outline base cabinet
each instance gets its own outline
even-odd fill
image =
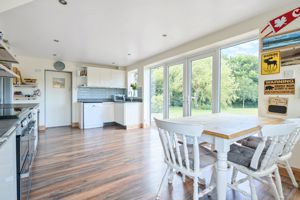
[[[8,140],[2,143],[1,141],[0,143],[0,193],[0,199],[3,200],[13,200],[17,199],[17,179],[16,174],[17,176],[16,170],[17,172],[16,165],[16,132],[13,127],[13,129],[9,132],[8,131],[9,136],[4,140]]]
[[[127,103],[115,103],[115,122],[126,127],[127,128],[139,128],[142,123],[142,103],[140,102],[129,102]]]

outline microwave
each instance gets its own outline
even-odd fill
[[[114,102],[125,102],[125,95],[121,94],[115,94],[117,95],[113,95],[113,98]]]

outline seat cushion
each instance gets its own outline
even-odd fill
[[[250,167],[252,158],[254,154],[255,150],[251,148],[244,146],[240,146],[236,144],[234,144],[230,146],[230,150],[228,153],[228,161],[244,166],[255,171],[257,169],[254,169]],[[260,158],[259,161],[258,168],[259,168],[263,159],[265,155],[265,153],[263,153]]]
[[[238,141],[238,143],[242,144],[242,145],[250,148],[255,149],[259,146],[258,145],[262,140],[262,138],[260,137],[255,136],[251,136],[249,137],[248,137],[244,139]],[[266,152],[268,149],[271,143],[271,142],[272,141],[268,140],[267,139],[265,147],[263,151],[263,152],[267,153]]]
[[[216,158],[213,152],[210,151],[204,147],[199,144],[199,148],[200,166],[198,167],[203,168],[204,168],[215,163],[216,162]],[[189,164],[191,169],[194,169],[194,159],[193,146],[192,144],[188,144],[187,147],[189,160]],[[184,154],[184,149],[182,144],[180,147],[180,153],[182,158],[183,164],[186,168],[186,162]]]

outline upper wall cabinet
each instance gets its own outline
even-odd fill
[[[125,71],[121,70],[116,70],[104,68],[87,67],[87,86],[90,87],[100,87],[119,88],[125,88],[125,75],[126,75]]]

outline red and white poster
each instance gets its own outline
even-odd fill
[[[261,32],[261,34],[266,34],[265,37],[273,33],[276,33],[285,27],[299,17],[300,17],[300,7],[298,7],[282,15],[277,17],[269,22],[269,23]],[[269,30],[268,32],[266,31]],[[271,31],[270,29],[271,27]]]

